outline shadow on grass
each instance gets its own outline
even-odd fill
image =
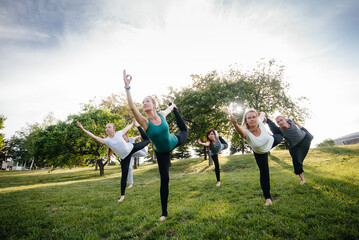
[[[307,179],[314,181],[314,186],[316,190],[321,190],[322,195],[328,195],[330,192],[331,197],[336,199],[340,201],[352,201],[355,203],[359,203],[359,186],[353,182],[358,181],[358,180],[351,178],[345,178],[350,182],[336,179],[332,172],[326,171],[322,169],[319,170],[317,167],[313,167],[305,164],[304,169],[305,170],[304,175]],[[275,156],[271,155],[269,158],[278,164],[282,167],[287,170],[294,169],[291,165],[280,159]]]

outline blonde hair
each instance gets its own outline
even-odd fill
[[[257,118],[258,118],[258,112],[254,109],[251,109],[247,110],[243,117],[242,128],[250,130],[249,129],[249,127],[246,121],[247,115],[247,114],[251,112],[255,113]],[[256,129],[259,125],[259,123],[257,122]]]

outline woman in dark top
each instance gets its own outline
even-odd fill
[[[127,98],[129,106],[137,121],[142,127],[155,146],[155,150],[161,179],[160,196],[161,196],[162,214],[159,221],[165,220],[168,214],[167,209],[168,198],[169,190],[168,186],[169,180],[170,152],[175,148],[183,144],[186,140],[188,135],[188,131],[184,121],[177,110],[176,105],[168,102],[169,107],[164,111],[158,113],[156,108],[157,106],[156,101],[150,96],[145,97],[142,103],[143,110],[146,114],[147,118],[140,113],[133,102],[130,90],[130,84],[133,76],[127,74],[124,69],[123,76]],[[173,112],[180,132],[175,135],[170,134],[168,124],[165,118],[172,110]]]
[[[199,139],[198,138],[197,142],[202,145],[210,148],[210,153],[212,158],[215,165],[215,172],[217,180],[217,182],[216,186],[220,186],[221,185],[220,178],[220,170],[219,165],[218,154],[223,150],[228,148],[228,145],[226,141],[221,137],[219,135],[217,131],[213,129],[210,129],[207,133],[206,137],[207,141],[204,143]]]

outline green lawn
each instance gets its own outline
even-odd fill
[[[134,187],[126,191],[125,202],[117,203],[120,193],[120,166],[110,166],[105,168],[105,177],[99,177],[99,172],[95,172],[93,168],[57,169],[51,172],[47,170],[0,172],[1,219],[0,232],[1,239],[359,239],[359,144],[353,146],[320,148],[311,150],[306,159],[304,167],[307,184],[301,186],[299,177],[293,174],[293,169],[288,151],[273,151],[270,157],[271,191],[274,202],[272,206],[265,207],[259,183],[259,172],[252,154],[226,157],[220,157],[222,187],[215,187],[216,180],[213,166],[209,167],[206,161],[199,158],[193,159],[174,160],[170,169],[170,190],[168,211],[169,215],[165,222],[158,222],[161,211],[159,191],[159,174],[156,164],[144,164],[134,171]]]

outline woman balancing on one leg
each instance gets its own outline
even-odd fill
[[[217,182],[216,186],[220,186],[221,185],[220,178],[220,171],[218,158],[218,154],[223,150],[228,148],[228,145],[226,141],[221,137],[219,135],[217,131],[213,129],[210,129],[207,133],[206,137],[207,141],[204,143],[199,139],[198,138],[197,142],[202,145],[210,148],[210,153],[212,158],[215,165],[215,172],[217,180]]]
[[[294,173],[298,175],[301,179],[300,184],[305,184],[306,182],[303,173],[303,162],[309,150],[311,142],[313,137],[302,125],[298,124],[295,120],[290,118],[286,120],[283,116],[277,116],[275,119],[283,134],[284,138],[286,138],[289,144],[289,151],[292,158],[293,165],[294,169]]]
[[[249,144],[253,151],[254,156],[260,171],[260,182],[263,193],[266,200],[265,206],[271,205],[272,203],[270,192],[270,181],[268,161],[268,154],[272,148],[279,144],[282,140],[283,136],[280,130],[273,122],[268,119],[266,120],[263,112],[258,116],[257,110],[249,110],[244,115],[242,127],[238,125],[236,120],[233,115],[230,116],[230,120],[233,124],[236,130],[241,136],[241,137],[246,139],[247,143]],[[267,132],[263,123],[264,119],[269,126],[269,127],[273,134],[273,137]]]
[[[166,219],[167,215],[167,207],[169,190],[168,186],[169,180],[170,152],[178,146],[183,144],[187,138],[188,134],[188,130],[175,105],[170,103],[168,108],[164,111],[157,113],[155,100],[149,96],[145,98],[142,103],[143,109],[147,116],[147,118],[142,115],[136,107],[132,99],[130,91],[130,84],[132,79],[131,75],[127,75],[124,69],[123,75],[127,97],[129,106],[139,124],[142,126],[148,136],[154,144],[161,180],[160,194],[161,198],[162,212],[160,219],[162,221]],[[170,134],[168,124],[165,118],[172,110],[173,112],[178,126],[181,131],[175,135]]]
[[[143,148],[148,145],[150,141],[148,137],[140,126],[138,126],[138,130],[140,131],[141,135],[144,140],[138,143],[129,143],[124,140],[123,136],[135,123],[135,119],[132,123],[121,130],[116,132],[115,124],[111,123],[107,123],[105,130],[108,135],[108,138],[101,138],[96,136],[90,132],[84,129],[81,123],[77,121],[77,126],[86,134],[91,138],[98,142],[98,143],[106,145],[111,151],[115,152],[118,157],[122,159],[121,164],[122,175],[121,178],[121,196],[118,202],[122,202],[125,197],[125,191],[127,183],[127,178],[130,161],[132,154]],[[112,154],[110,152],[109,156]]]

